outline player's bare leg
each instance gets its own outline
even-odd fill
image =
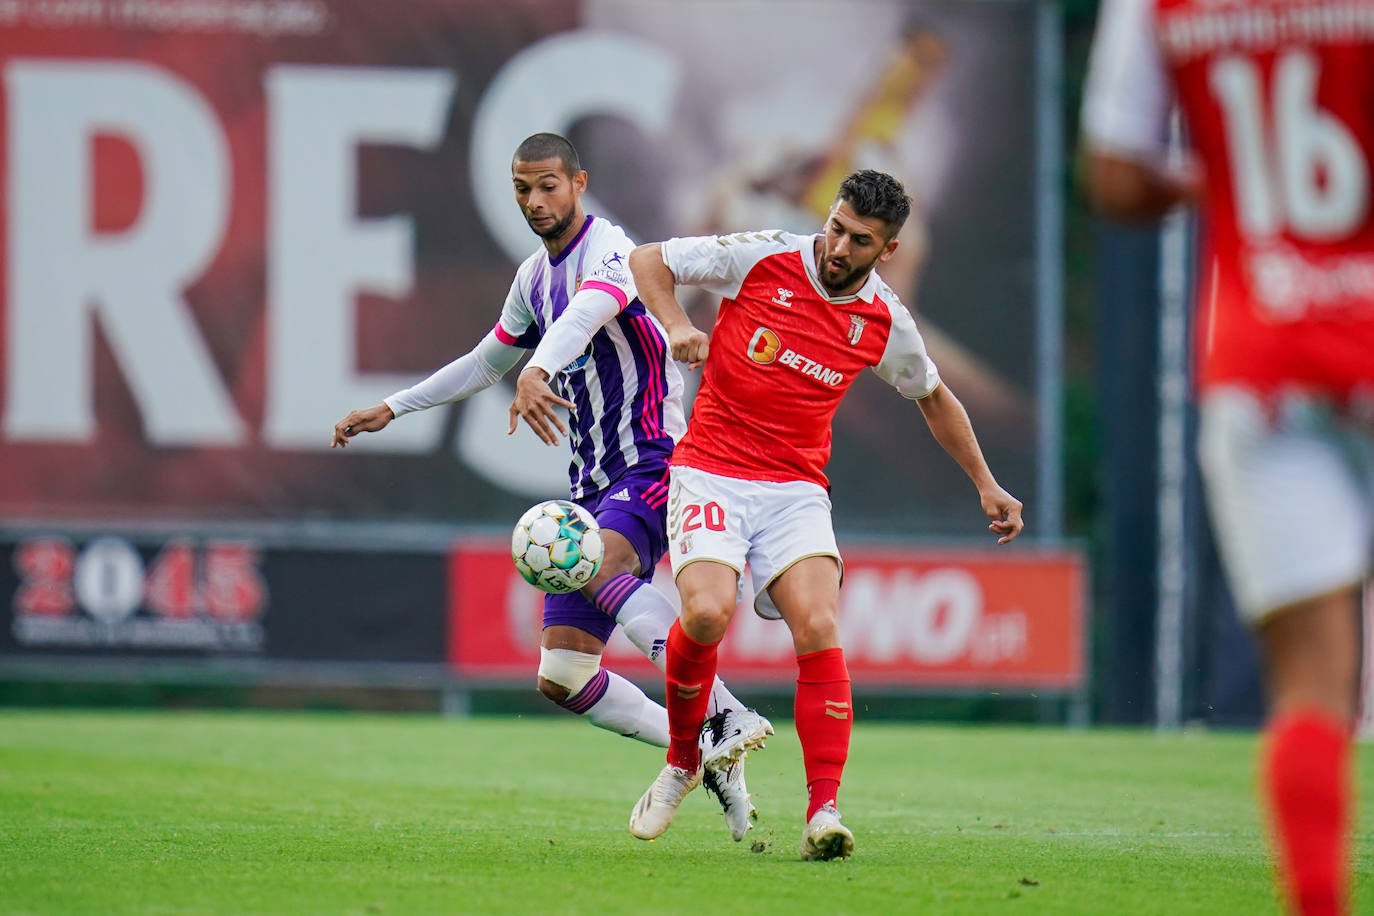
[[[1346,912],[1348,880],[1348,831],[1351,808],[1349,780],[1350,730],[1354,717],[1359,661],[1358,592],[1349,587],[1270,613],[1258,627],[1272,703],[1262,770],[1280,876],[1292,911],[1303,914],[1333,914]]]
[[[808,792],[807,824],[802,837],[801,856],[809,861],[849,857],[855,847],[852,833],[841,823],[836,804],[839,786],[847,759],[852,727],[852,692],[839,639],[838,618],[839,566],[832,556],[805,558],[781,573],[769,588],[769,594],[791,631],[798,662],[798,674],[794,708],[796,728],[802,748]]]
[[[716,674],[717,648],[735,608],[738,575],[735,570],[718,562],[699,561],[681,569],[676,580],[682,601],[682,613],[669,632],[666,648],[666,695],[669,730],[667,764],[637,803],[630,820],[630,832],[640,839],[652,839],[666,832],[683,798],[701,782],[700,730],[710,700],[708,689]]]

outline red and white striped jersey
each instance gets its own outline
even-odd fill
[[[1105,0],[1082,114],[1086,138],[1093,148],[1136,156],[1162,157],[1171,100],[1176,99],[1206,179],[1197,336],[1200,385],[1240,384],[1262,392],[1297,386],[1343,397],[1374,386],[1374,223],[1371,217],[1371,169],[1374,153],[1374,5],[1369,0]]]
[[[722,296],[703,376],[687,430],[673,454],[672,462],[733,478],[771,482],[805,480],[828,486],[824,470],[830,456],[833,417],[846,391],[862,369],[870,368],[907,398],[922,398],[938,386],[939,376],[910,313],[874,271],[855,295],[831,299],[818,280],[814,246],[818,238],[774,230],[733,235],[672,239],[662,244],[663,259],[679,284],[701,286]]]

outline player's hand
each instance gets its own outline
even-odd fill
[[[994,484],[979,493],[983,511],[991,521],[988,527],[995,534],[999,535],[998,544],[1006,544],[1020,534],[1024,526],[1022,515],[1023,504],[998,485]]]
[[[338,447],[342,448],[347,446],[347,440],[361,432],[375,432],[384,428],[396,417],[388,404],[382,403],[373,407],[353,411],[334,425],[330,448]]]
[[[550,445],[558,445],[560,435],[567,436],[568,432],[563,420],[554,410],[557,405],[571,410],[575,407],[572,402],[557,395],[550,387],[544,370],[530,366],[519,374],[516,384],[516,394],[509,408],[510,420],[508,434],[514,434],[521,417],[542,441]]]
[[[676,328],[669,333],[669,346],[673,359],[690,364],[688,368],[694,370],[700,367],[706,359],[709,349],[709,336],[689,323],[680,328]]]

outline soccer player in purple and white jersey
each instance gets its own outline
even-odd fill
[[[667,712],[638,687],[600,664],[605,645],[617,623],[632,642],[662,670],[667,634],[677,615],[670,601],[649,582],[667,547],[666,522],[668,459],[685,426],[680,372],[668,355],[664,331],[638,300],[627,260],[634,245],[621,228],[583,211],[581,200],[588,178],[571,143],[557,134],[538,133],[521,142],[512,159],[512,184],[524,217],[543,245],[520,265],[496,326],[467,354],[374,407],[352,411],[335,425],[331,445],[343,448],[357,433],[378,431],[403,414],[461,400],[497,382],[531,348],[534,352],[517,379],[508,432],[523,418],[543,441],[553,446],[566,435],[572,447],[570,495],[595,515],[606,543],[601,569],[582,591],[545,597],[538,689],[552,701],[603,728],[664,748],[669,744]],[[706,783],[720,800],[734,840],[741,840],[755,816],[743,778],[743,757],[773,732],[768,721],[739,702],[717,678],[701,739],[703,757],[713,776]],[[556,408],[568,409],[566,425]]]

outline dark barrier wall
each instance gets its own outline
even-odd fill
[[[39,534],[0,544],[0,655],[126,658],[416,663],[444,662],[447,559],[442,553],[361,552],[299,547],[262,547],[252,541],[177,537],[157,541],[114,534],[79,537]]]

